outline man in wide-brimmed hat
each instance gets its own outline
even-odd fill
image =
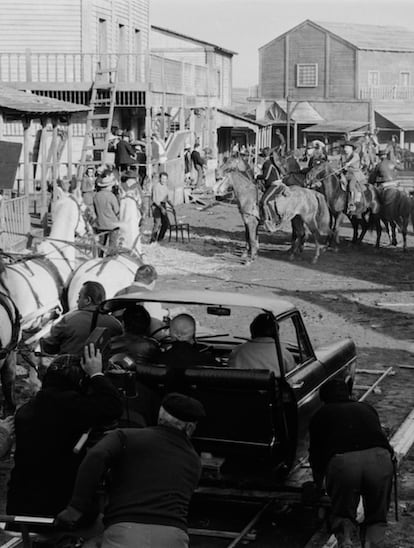
[[[348,140],[343,143],[344,154],[341,160],[341,164],[348,195],[347,214],[353,214],[363,202],[365,198],[364,197],[366,178],[361,170],[359,153],[357,153],[355,143]],[[361,209],[365,210],[364,205]]]
[[[94,197],[93,201],[96,217],[95,229],[97,234],[102,234],[100,242],[102,246],[115,247],[117,242],[117,235],[119,224],[119,204],[118,200],[112,191],[116,181],[113,173],[106,173],[102,178],[97,181],[97,187],[98,191]],[[101,249],[98,255],[103,256],[103,250]]]

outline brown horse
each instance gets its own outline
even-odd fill
[[[232,188],[236,199],[237,205],[243,221],[245,229],[246,249],[242,256],[247,262],[255,259],[259,250],[258,229],[260,219],[258,203],[259,199],[259,191],[255,183],[252,170],[247,162],[241,157],[237,155],[229,158],[217,172],[218,177],[222,176],[223,180],[216,188],[217,192],[225,193]]]
[[[305,227],[309,230],[314,239],[315,245],[315,253],[311,263],[315,264],[318,260],[321,250],[324,246],[321,240],[328,240],[331,235],[329,210],[325,199],[323,195],[310,189],[294,186],[288,187],[283,184],[273,187],[266,200],[267,207],[273,209],[273,214],[269,215],[266,224],[267,228],[272,232],[277,230],[287,222],[291,222],[292,226],[292,245],[290,251],[290,259],[293,260],[298,252],[302,250],[305,237]],[[274,221],[278,216],[280,220],[279,224]]]
[[[351,222],[353,230],[353,234],[352,243],[361,243],[368,229],[373,225],[377,230],[377,235],[380,228],[379,218],[380,206],[379,198],[375,188],[372,184],[367,184],[361,200],[355,204],[355,210],[351,213],[346,213],[348,204],[347,190],[343,185],[340,178],[339,171],[335,171],[329,163],[325,162],[313,168],[308,174],[308,183],[310,187],[321,192],[325,196],[332,219],[331,226],[335,238],[333,238],[336,248],[339,243],[339,229],[347,214]],[[361,231],[358,236],[358,229],[361,225]]]

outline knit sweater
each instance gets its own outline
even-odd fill
[[[171,526],[187,531],[187,518],[189,502],[198,483],[201,471],[200,460],[190,441],[184,433],[174,428],[163,426],[156,426],[142,429],[124,429],[111,432],[88,453],[79,470],[72,499],[70,505],[82,512],[86,510],[91,499],[104,472],[111,468],[111,477],[108,487],[108,503],[105,511],[104,522],[106,526],[121,522],[130,522]]]

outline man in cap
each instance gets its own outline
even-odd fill
[[[357,509],[360,497],[362,497],[365,516],[361,535],[364,548],[383,548],[383,544],[393,477],[392,449],[382,429],[376,409],[364,402],[359,402],[351,399],[348,386],[344,380],[335,379],[326,383],[320,390],[320,400],[326,404],[314,414],[311,420],[309,429],[310,437],[309,458],[316,486],[320,488],[325,477],[326,489],[332,500],[331,527],[338,541],[338,548],[353,548],[351,538],[356,522]]]
[[[365,199],[364,196],[366,180],[360,166],[360,158],[358,153],[356,152],[354,143],[346,140],[343,146],[344,150],[344,154],[341,159],[341,165],[348,195],[347,214],[354,214],[357,209],[357,206],[363,203]],[[367,208],[363,207],[360,209],[364,210]]]
[[[115,247],[117,242],[119,223],[119,202],[112,190],[117,181],[112,173],[104,173],[102,178],[97,181],[97,192],[93,199],[93,203],[96,217],[95,230],[97,234],[103,234],[100,238],[100,242],[102,246]],[[103,249],[100,249],[99,256],[103,256]]]
[[[154,222],[150,243],[163,240],[166,232],[170,225],[167,212],[167,203],[174,211],[174,207],[169,198],[167,182],[168,184],[168,173],[162,171],[159,175],[159,180],[154,182],[152,193],[152,211]]]
[[[70,505],[58,517],[58,522],[73,525],[88,508],[104,473],[111,469],[111,482],[107,485],[108,491],[104,519],[105,530],[101,548],[134,548],[144,545],[149,548],[188,548],[187,519],[189,503],[199,480],[201,469],[200,460],[191,443],[190,439],[199,420],[205,417],[204,408],[199,401],[177,393],[171,393],[163,399],[159,413],[157,426],[139,429],[121,429],[111,432],[90,450],[80,466]]]

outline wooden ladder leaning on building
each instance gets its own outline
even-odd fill
[[[95,79],[91,92],[90,105],[91,109],[88,113],[86,122],[85,133],[82,149],[81,158],[78,168],[78,177],[82,176],[87,165],[97,166],[105,163],[111,134],[111,129],[116,98],[117,66],[110,68],[102,68],[100,63],[98,63]],[[88,152],[92,150],[92,159],[88,159]]]

